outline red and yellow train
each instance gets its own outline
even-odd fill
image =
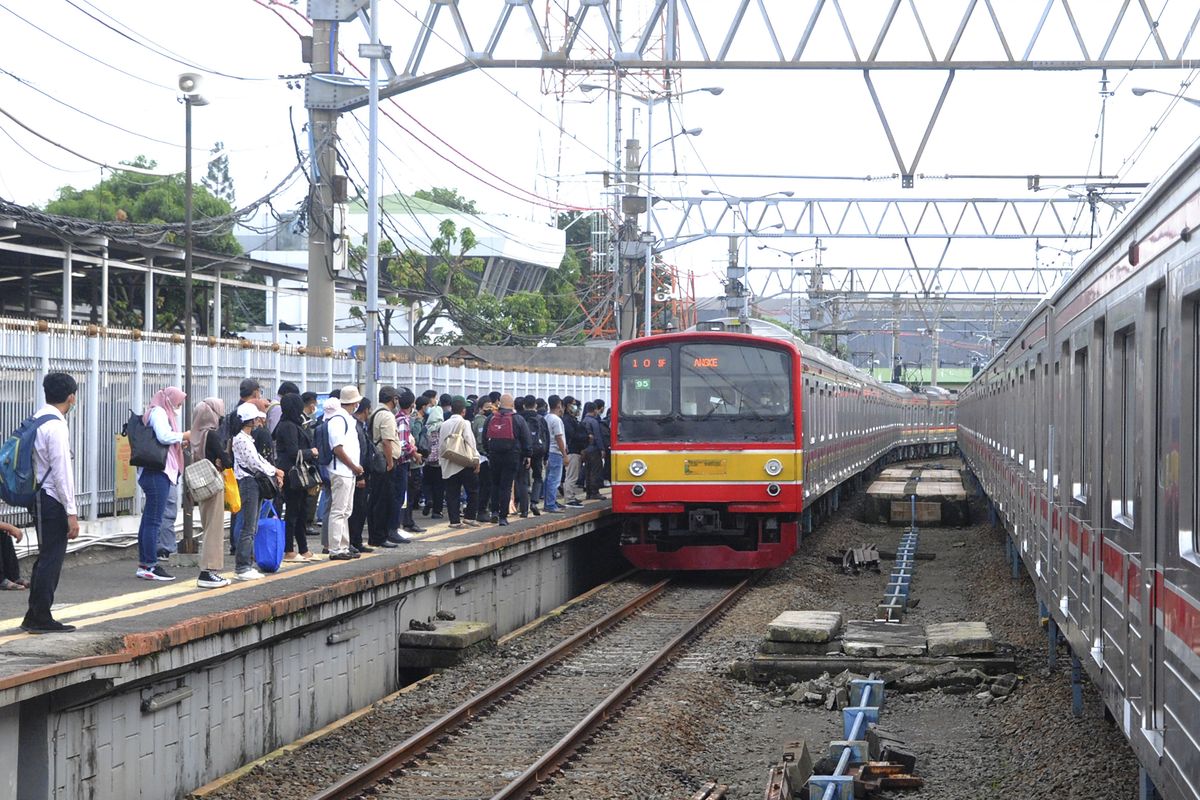
[[[954,398],[940,389],[918,395],[901,386],[886,384],[819,349],[790,339],[716,330],[683,332],[624,342],[612,354],[612,491],[614,511],[623,515],[622,551],[635,567],[666,570],[733,570],[767,568],[783,563],[796,549],[806,510],[836,502],[838,487],[899,448],[904,455],[950,452],[955,440]]]

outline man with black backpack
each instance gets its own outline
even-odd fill
[[[493,523],[504,526],[508,525],[508,516],[515,476],[521,467],[528,467],[531,450],[529,429],[524,418],[515,412],[513,396],[505,394],[500,397],[500,406],[487,422],[484,435],[491,468],[492,480],[491,506]]]
[[[520,468],[517,477],[517,498],[520,515],[524,519],[531,511],[535,517],[541,515],[537,500],[542,496],[543,483],[543,470],[549,447],[549,431],[546,421],[538,412],[535,396],[529,395],[514,402],[522,402],[517,408],[518,413],[524,418],[530,433],[530,453],[529,466]]]

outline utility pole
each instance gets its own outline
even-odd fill
[[[739,242],[737,236],[729,236],[729,245],[725,302],[726,306],[726,316],[741,321],[749,322],[744,299],[745,293],[744,280],[744,269],[739,262]]]
[[[931,370],[930,385],[936,387],[938,384],[938,375],[940,355],[940,328],[935,327],[931,330],[932,338]]]
[[[893,301],[892,344],[892,375],[891,382],[896,383],[901,383],[902,373],[902,360],[900,352],[900,303],[897,296]]]
[[[311,185],[308,210],[309,222],[308,230],[307,347],[318,352],[334,344],[335,287],[336,263],[335,252],[345,252],[346,242],[342,240],[341,222],[335,208],[336,138],[338,110],[312,107],[310,93],[306,88],[306,102],[309,106],[309,126],[312,144],[311,161]],[[318,76],[335,74],[337,70],[337,21],[314,18],[311,50],[312,82]]]
[[[637,266],[643,260],[638,232],[637,215],[644,211],[645,200],[640,194],[640,142],[636,139],[629,139],[625,144],[625,160],[621,207],[624,217],[617,234],[618,239],[616,249],[619,258],[618,297],[618,336],[621,341],[637,338]]]

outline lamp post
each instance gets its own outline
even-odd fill
[[[759,245],[758,249],[776,252],[789,258],[789,289],[791,296],[789,303],[789,315],[793,331],[798,328],[798,311],[794,294],[794,286],[795,276],[794,261],[799,256],[811,252],[816,253],[817,267],[818,272],[820,268],[820,253],[824,252],[827,248],[821,244],[821,240],[818,236],[813,247],[803,249],[799,251],[788,251],[768,245]]]
[[[1149,94],[1161,94],[1169,97],[1176,98],[1194,106],[1200,106],[1200,99],[1192,98],[1183,95],[1150,88],[1134,87],[1131,90],[1132,94],[1139,97]]]
[[[646,162],[647,222],[645,239],[647,243],[645,261],[644,300],[644,335],[648,337],[652,334],[651,323],[651,295],[654,241],[653,227],[652,166],[652,144],[646,151]],[[629,97],[645,104],[647,108],[647,132],[646,141],[649,145],[653,140],[652,118],[655,105],[660,102],[697,92],[704,92],[717,96],[725,90],[721,87],[703,87],[682,92],[651,92],[645,96],[613,90],[617,94]],[[593,84],[582,84],[580,89],[586,92],[606,89]]]
[[[178,78],[178,87],[183,94],[185,109],[185,214],[184,270],[185,274],[184,323],[184,392],[186,396],[184,404],[184,429],[191,429],[192,389],[192,363],[194,315],[193,255],[193,192],[192,169],[192,107],[208,105],[208,101],[198,93],[201,78],[194,73],[183,73]],[[183,505],[183,539],[179,549],[183,554],[195,554],[197,550],[193,536],[192,503],[186,489],[186,478],[181,489]]]
[[[766,200],[777,195],[789,198],[793,196],[793,191],[780,190],[753,197],[743,197],[732,195],[713,189],[704,189],[699,193],[706,196],[715,195],[723,198],[728,208],[732,209],[736,226],[741,215],[741,224],[745,229],[746,252],[743,261],[744,266],[738,266],[738,252],[739,242],[736,234],[730,235],[729,262],[727,269],[727,281],[726,310],[729,315],[747,321],[750,316],[749,278],[749,236],[758,234],[761,229],[750,229],[746,216],[741,214],[741,206],[743,202]],[[766,228],[783,227],[781,222]],[[739,298],[741,308],[736,307]]]

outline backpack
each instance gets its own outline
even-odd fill
[[[317,425],[313,434],[313,446],[318,450],[318,465],[327,467],[333,463],[334,458],[330,443],[328,429],[328,419],[322,419]]]
[[[428,456],[431,451],[431,446],[426,421],[414,417],[411,423],[411,432],[416,443],[416,447],[422,456]]]
[[[34,505],[40,484],[34,472],[33,457],[37,430],[46,422],[55,418],[55,415],[47,414],[37,418],[30,417],[23,422],[0,447],[0,498],[10,505],[28,509]]]
[[[548,426],[544,418],[535,413],[531,416],[526,416],[530,434],[531,456],[535,458],[544,458],[548,453],[549,435]]]
[[[486,437],[489,453],[506,453],[515,449],[517,444],[515,434],[514,412],[505,413],[497,410],[488,421],[486,428]]]
[[[478,452],[486,457],[488,450],[488,443],[485,436],[486,428],[491,418],[482,413],[478,413],[470,423],[474,434]]]
[[[387,463],[385,457],[376,445],[371,434],[361,425],[356,425],[360,448],[360,465],[368,474],[381,475],[387,473]]]

